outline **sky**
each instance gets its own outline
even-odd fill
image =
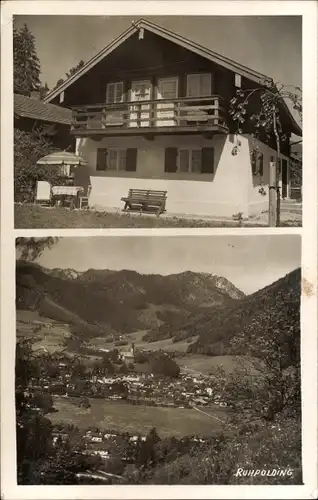
[[[302,87],[301,53],[302,49],[302,29],[300,16],[183,16],[153,16],[148,19],[209,48],[218,53],[230,58],[266,75],[281,83]],[[20,28],[25,22],[35,37],[37,53],[40,59],[42,72],[41,79],[43,83],[47,81],[49,88],[53,87],[58,79],[64,76],[67,71],[82,59],[86,62],[130,26],[133,20],[137,21],[139,17],[69,16],[24,16],[15,16],[15,27]]]
[[[61,238],[52,248],[44,251],[37,261],[41,265],[48,268],[70,268],[85,272],[88,268],[118,270],[127,269],[136,271],[143,274],[160,274],[164,275],[178,273],[186,271],[205,272],[225,277],[246,294],[252,293],[262,288],[284,276],[289,272],[299,267],[301,262],[301,239],[299,235],[230,235],[208,236],[138,236],[70,237]]]

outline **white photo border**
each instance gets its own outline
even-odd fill
[[[317,498],[317,279],[317,113],[317,3],[313,1],[253,1],[169,1],[124,1],[106,2],[102,0],[81,1],[77,0],[53,1],[2,1],[1,18],[1,230],[1,493],[4,499],[12,500],[109,498],[116,499],[139,499],[254,498],[300,498]],[[302,340],[301,344],[302,366],[302,389],[303,485],[297,486],[93,486],[18,486],[16,482],[15,421],[14,399],[15,315],[15,237],[68,236],[150,236],[155,237],[178,235],[192,235],[243,234],[247,236],[254,234],[300,234],[302,238],[302,280],[307,286],[303,287],[301,311]],[[92,230],[74,229],[14,230],[13,171],[13,66],[12,35],[13,15],[81,15],[120,16],[124,11],[126,16],[182,15],[262,16],[299,15],[303,16],[303,114],[304,118],[303,157],[303,228],[163,229],[110,229]]]

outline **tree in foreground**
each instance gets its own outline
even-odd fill
[[[247,117],[249,118],[249,128],[252,133],[252,136],[261,140],[270,140],[274,139],[276,145],[277,157],[275,164],[275,179],[270,181],[269,206],[269,226],[280,226],[280,199],[281,197],[279,184],[280,178],[280,170],[282,162],[281,153],[281,145],[289,140],[288,136],[284,133],[281,121],[281,117],[282,109],[286,108],[286,101],[289,101],[294,109],[302,119],[302,90],[298,87],[287,86],[282,84],[274,84],[272,80],[266,80],[263,86],[251,89],[241,89],[237,90],[236,96],[231,99],[230,104],[230,114],[237,125],[237,133],[241,134],[246,127]],[[253,115],[249,112],[254,109],[258,110]]]
[[[39,90],[41,85],[40,78],[40,61],[37,54],[35,43],[35,38],[34,36],[25,23],[21,29],[14,29],[13,36],[13,47],[14,69],[14,92],[18,93],[23,92],[29,92]]]
[[[15,128],[14,133],[14,191],[15,201],[32,202],[34,199],[37,180],[38,181],[44,180],[59,186],[63,180],[60,174],[60,166],[56,165],[38,165],[37,161],[41,158],[49,154],[58,150],[52,144],[49,137],[44,130],[38,129],[28,132]]]
[[[49,249],[55,244],[56,244],[59,238],[57,237],[44,237],[40,238],[32,237],[19,237],[15,239],[15,244],[17,255],[17,259],[33,261],[40,256],[45,249]]]

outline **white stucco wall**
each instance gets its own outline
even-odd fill
[[[77,139],[76,152],[88,160],[89,166],[78,171],[77,178],[80,183],[80,177],[89,175],[92,188],[90,199],[90,206],[109,208],[123,208],[122,196],[126,196],[130,188],[167,190],[167,203],[166,208],[168,213],[207,215],[221,217],[229,217],[241,211],[244,217],[248,216],[250,172],[250,165],[249,142],[247,137],[240,137],[241,145],[237,155],[232,154],[234,144],[228,136],[216,135],[209,140],[199,136],[160,136],[151,141],[141,137],[128,137],[104,138],[98,142],[91,139]],[[165,147],[215,147],[215,170],[213,174],[164,173]],[[96,171],[96,160],[97,148],[137,148],[137,172],[130,172]]]
[[[276,151],[256,139],[248,137],[250,151],[258,147],[259,151],[263,153],[263,176],[261,179],[259,175],[253,175],[252,171],[251,156],[248,163],[250,163],[248,171],[248,210],[249,216],[257,215],[262,211],[268,211],[269,195],[269,164],[273,155],[275,159],[277,154]],[[259,191],[262,186],[267,194],[263,196]],[[281,157],[287,160],[289,166],[289,158],[283,155]],[[280,189],[282,186],[282,175],[280,181]],[[290,191],[288,188],[288,195]]]

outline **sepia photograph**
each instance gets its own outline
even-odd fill
[[[189,1],[5,0],[1,2],[1,314],[1,498],[8,500],[105,500],[157,500],[317,498],[317,393],[318,264],[317,47],[318,6],[310,0]]]
[[[15,15],[13,19],[14,125],[14,170],[15,228],[49,228],[256,227],[302,226],[302,16],[161,16],[145,17],[111,16],[79,16],[75,15]]]
[[[301,236],[291,235],[147,236],[112,236],[45,238],[16,238],[16,357],[15,374],[17,453],[17,482],[23,485],[302,485],[300,338]]]

